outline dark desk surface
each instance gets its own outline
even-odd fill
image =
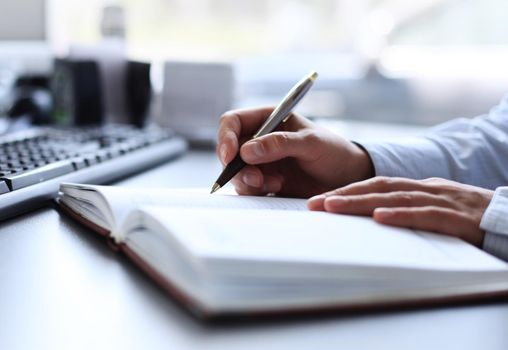
[[[0,224],[0,349],[97,349],[202,349],[332,349],[429,349],[433,348],[474,349],[508,349],[508,302],[477,305],[391,312],[354,314],[252,323],[211,325],[198,322],[177,306],[154,284],[125,259],[108,248],[104,241],[51,208],[45,208]],[[221,168],[210,152],[191,152],[182,159],[120,183],[126,186],[148,186],[209,187]]]

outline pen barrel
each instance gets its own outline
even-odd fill
[[[312,86],[313,84],[312,80],[306,79],[290,91],[283,100],[274,110],[270,116],[265,122],[254,136],[254,138],[262,136],[272,132],[285,120],[292,110],[305,95]]]
[[[280,114],[285,118],[290,114],[293,109],[300,101],[306,94],[309,91],[313,84],[311,80],[307,80],[295,89],[291,95],[287,97],[289,98],[278,106]]]
[[[247,164],[241,159],[240,154],[238,154],[225,168],[219,177],[216,182],[218,184],[222,187],[223,186],[228,182]]]

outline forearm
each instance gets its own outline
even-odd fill
[[[439,177],[477,186],[491,189],[508,184],[508,128],[508,98],[487,115],[471,119],[458,119],[441,125],[433,129],[425,136],[397,141],[380,143],[366,142],[361,144],[368,152],[372,160],[376,175],[405,177],[415,179],[421,179],[431,177]]]
[[[432,142],[425,138],[420,138],[402,139],[395,142],[363,142],[359,144],[366,150],[370,157],[374,170],[374,175],[379,176],[402,177],[414,179],[423,179],[431,177],[438,177],[447,179],[451,179],[449,165],[441,150]]]

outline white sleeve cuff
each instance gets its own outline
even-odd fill
[[[435,177],[450,178],[450,171],[446,158],[438,145],[430,139],[423,137],[418,138],[413,138],[403,139],[397,142],[358,142],[369,154],[372,160],[376,176],[380,176],[403,177],[415,179],[423,179],[431,177]]]
[[[504,260],[508,261],[508,187],[499,187],[496,190],[492,199],[483,216],[479,227],[486,232],[483,245],[484,250],[489,253]]]

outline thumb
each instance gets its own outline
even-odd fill
[[[259,164],[273,162],[288,157],[295,157],[303,160],[312,159],[312,150],[316,150],[317,137],[310,137],[314,135],[303,131],[299,132],[274,132],[246,142],[240,149],[240,155],[245,162],[251,164]]]

